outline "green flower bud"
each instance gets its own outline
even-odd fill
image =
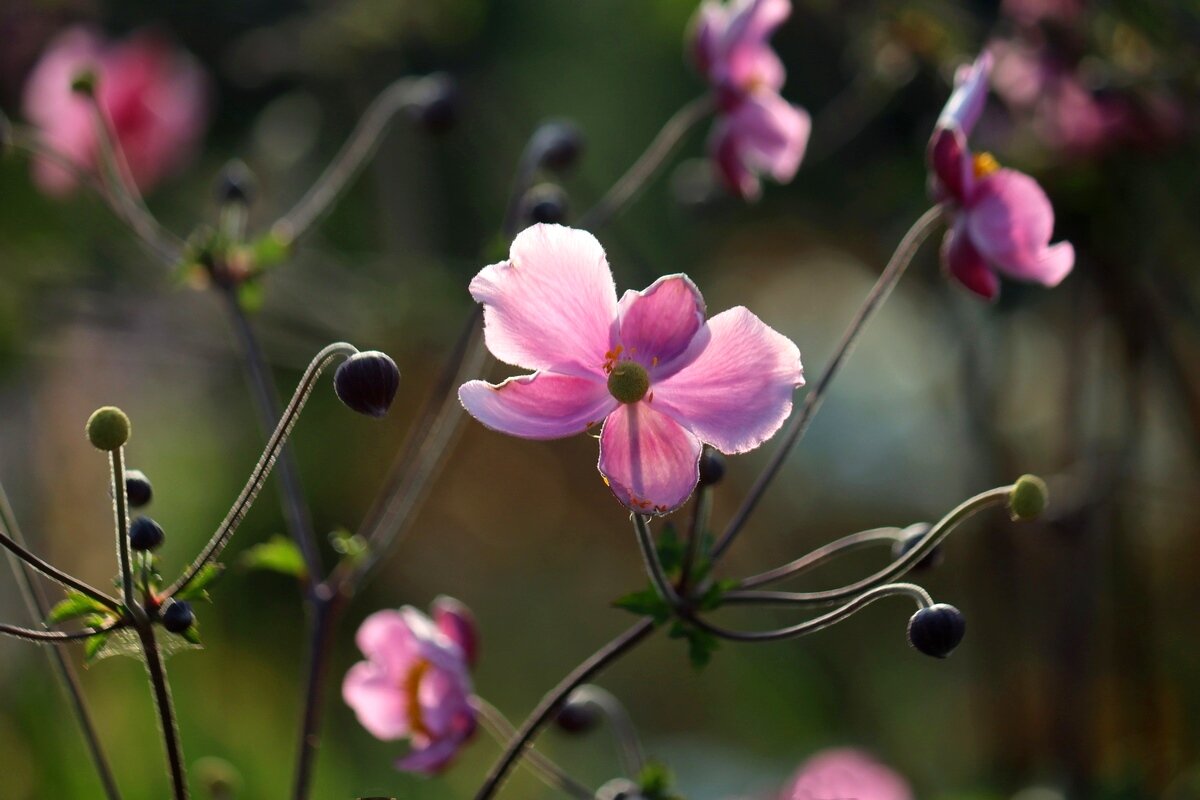
[[[87,436],[92,445],[102,451],[115,451],[122,447],[129,439],[131,432],[131,424],[129,418],[121,409],[111,406],[106,406],[96,410],[89,419],[86,425]]]
[[[1048,493],[1045,481],[1034,475],[1027,475],[1020,476],[1015,483],[1010,493],[1009,502],[1010,515],[1014,521],[1031,521],[1037,519],[1043,512],[1047,503]]]
[[[650,383],[649,375],[644,367],[633,361],[621,361],[614,366],[608,376],[607,385],[609,391],[618,401],[628,404],[637,402],[643,398],[649,389]]]

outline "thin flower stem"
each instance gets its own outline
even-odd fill
[[[801,557],[779,567],[742,579],[738,585],[744,588],[751,588],[765,585],[802,574],[827,562],[840,555],[866,547],[882,543],[893,543],[903,538],[904,529],[895,527],[883,527],[853,533],[822,546]]]
[[[833,380],[851,352],[866,324],[888,297],[924,241],[943,217],[940,207],[934,207],[924,213],[914,224],[905,235],[869,294],[855,315],[815,387],[809,391],[798,414],[793,417],[782,437],[780,444],[713,548],[713,560],[720,558],[746,523],[793,448],[803,437],[821,405]]]
[[[389,85],[374,99],[341,149],[324,171],[295,206],[272,226],[273,233],[289,244],[303,236],[320,217],[325,213],[378,147],[390,121],[413,101],[414,91],[420,79],[402,78]]]
[[[275,385],[271,378],[260,342],[234,291],[221,289],[245,363],[250,388],[260,425],[266,433],[273,430],[279,422],[281,402]],[[293,448],[285,444],[279,455],[276,472],[279,479],[281,504],[288,532],[299,548],[311,581],[319,581],[324,573],[310,512],[306,503]]]
[[[65,643],[89,638],[94,635],[113,631],[125,627],[125,623],[118,620],[101,627],[68,632],[45,630],[36,630],[0,623],[0,634],[22,639],[43,643]]]
[[[692,610],[667,577],[654,545],[646,517],[635,512],[631,517],[639,547],[647,573],[661,598],[665,601],[677,615],[685,619],[693,620]]]
[[[623,210],[639,193],[680,143],[687,132],[713,113],[715,105],[711,97],[706,95],[695,99],[684,106],[671,117],[641,156],[595,205],[580,217],[577,227],[593,231],[603,226]]]
[[[499,760],[494,764],[480,789],[475,796],[475,800],[487,800],[495,795],[513,765],[522,756],[533,739],[558,710],[569,694],[582,684],[589,681],[611,664],[635,647],[655,630],[656,624],[652,618],[647,617],[640,620],[583,662],[546,695],[510,740]]]
[[[174,800],[188,800],[188,792],[184,762],[168,679],[155,636],[153,624],[147,621],[135,623],[142,647],[155,701],[172,787]]]
[[[645,765],[645,754],[635,726],[624,704],[612,693],[595,684],[586,684],[576,689],[569,697],[570,702],[588,703],[601,711],[607,719],[619,747],[623,771],[627,777],[634,778],[640,774]]]
[[[112,487],[116,543],[122,586],[122,596],[125,607],[137,619],[142,610],[137,601],[134,591],[134,577],[130,554],[128,523],[127,497],[125,489],[125,473],[122,447],[110,452]]]
[[[107,800],[120,800],[120,793],[84,695],[76,670],[67,656],[57,648],[47,648],[47,655],[79,724],[85,743]],[[10,553],[9,560],[29,613],[33,620],[41,623],[48,617],[50,606],[29,568]],[[24,545],[24,537],[4,488],[0,484],[0,532],[10,537],[19,544]]]
[[[23,546],[4,533],[0,533],[0,545],[7,549],[15,556],[44,575],[67,587],[79,592],[100,603],[114,612],[118,612],[121,605],[120,601],[56,568],[35,555]]]
[[[566,794],[581,800],[593,800],[595,792],[573,778],[563,768],[531,746],[527,749],[524,763],[543,783]],[[479,696],[472,696],[471,703],[484,727],[502,746],[517,732],[510,721],[494,706]]]
[[[693,569],[696,562],[700,546],[710,519],[712,506],[711,487],[702,484],[698,489],[693,500],[687,540],[681,567],[678,585],[679,592],[686,595],[689,589],[692,578]]]
[[[202,551],[184,573],[166,592],[166,596],[173,596],[188,585],[204,566],[219,555],[245,516],[264,483],[298,419],[306,401],[323,371],[335,360],[349,357],[358,352],[354,346],[344,342],[337,342],[322,349],[308,366],[269,440],[263,453],[250,475],[245,486],[224,519]]]
[[[305,686],[305,692],[293,785],[293,800],[305,800],[308,796],[319,743],[323,693],[328,670],[328,660],[333,638],[341,612],[344,596],[328,594],[323,584],[318,586],[309,598],[310,620],[308,639],[309,653]]]

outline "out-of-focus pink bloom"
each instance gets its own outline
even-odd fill
[[[618,303],[612,275],[599,242],[589,232],[553,225],[535,225],[515,237],[508,261],[485,267],[469,284],[473,297],[484,306],[486,344],[499,360],[537,372],[493,385],[478,380],[462,385],[458,395],[467,411],[489,428],[523,438],[552,440],[585,432],[602,423],[598,469],[618,499],[634,511],[663,514],[683,504],[697,484],[702,442],[728,454],[750,451],[771,437],[791,413],[793,390],[804,383],[797,346],[740,306],[708,319],[699,289],[683,274],[664,276],[642,292],[628,291]]]
[[[469,666],[475,666],[478,658],[478,631],[474,616],[467,606],[454,598],[442,595],[435,599],[431,607],[432,617],[439,631],[452,641],[459,645]]]
[[[396,762],[397,769],[426,774],[434,774],[446,767],[476,730],[476,716],[470,702],[472,689],[467,656],[458,642],[441,631],[435,622],[415,608],[406,606],[398,611],[382,610],[365,619],[357,633],[356,642],[368,660],[356,664],[348,671],[343,683],[343,699],[355,712],[361,725],[372,735],[382,740],[409,739],[412,750]]]
[[[785,79],[785,69],[766,41],[791,12],[790,0],[733,0],[725,6],[716,0],[705,0],[693,22],[693,58],[714,89],[720,113],[709,144],[716,171],[730,191],[743,199],[756,199],[761,191],[759,175],[766,174],[781,184],[792,180],[804,155],[812,123],[806,111],[785,101],[779,94]]]
[[[1084,12],[1084,4],[1082,0],[1003,0],[1002,11],[1021,24],[1029,26],[1044,22],[1055,22],[1061,24],[1071,24]]]
[[[1055,213],[1042,188],[1029,176],[1014,170],[1000,168],[990,154],[972,154],[966,140],[983,110],[993,58],[985,52],[970,66],[959,69],[955,89],[942,112],[929,145],[932,192],[954,220],[942,247],[943,264],[950,274],[970,290],[987,299],[995,298],[999,291],[998,271],[1011,278],[1055,286],[1070,272],[1074,263],[1074,249],[1067,241],[1050,246]]]
[[[900,775],[862,751],[848,748],[824,750],[805,762],[779,796],[779,800],[911,800],[913,796],[910,787]]]
[[[81,73],[89,69],[97,76],[96,96],[113,129],[136,185],[146,191],[168,174],[183,165],[193,153],[207,120],[207,78],[196,61],[155,32],[140,32],[121,42],[108,43],[87,28],[76,27],[59,34],[48,46],[26,83],[23,108],[28,119],[37,127],[44,144],[86,170],[96,170],[100,155],[97,135],[87,100],[71,90],[72,81]],[[34,161],[34,180],[45,192],[61,196],[74,188],[76,177],[53,163]]]

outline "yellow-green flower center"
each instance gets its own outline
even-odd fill
[[[614,365],[608,375],[607,386],[612,396],[622,403],[629,404],[637,402],[645,396],[650,386],[650,380],[646,369],[636,362],[632,361],[621,361]]]

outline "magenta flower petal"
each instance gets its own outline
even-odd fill
[[[961,218],[953,228],[947,232],[942,244],[942,261],[949,274],[969,290],[987,300],[994,300],[999,294],[999,280],[995,273],[972,243]]]
[[[718,173],[729,190],[743,199],[756,199],[760,192],[757,174],[769,174],[776,182],[786,183],[794,177],[805,152],[811,128],[811,119],[803,109],[792,105],[775,93],[761,93],[747,98],[717,124],[710,145]]]
[[[619,339],[626,353],[647,368],[657,378],[667,374],[673,363],[688,347],[704,323],[706,315],[705,303],[699,290],[686,275],[670,275],[660,278],[644,291],[627,291],[619,303]]]
[[[474,616],[465,604],[451,597],[443,595],[435,599],[431,607],[431,613],[435,624],[441,633],[461,648],[469,666],[473,666],[478,660],[479,637],[477,625]]]
[[[531,375],[513,377],[496,386],[476,379],[459,388],[459,400],[471,415],[491,429],[528,439],[555,439],[579,434],[600,423],[618,404],[600,378],[578,377],[547,372],[541,372]]]
[[[446,738],[432,741],[424,747],[415,747],[405,756],[395,761],[395,766],[398,770],[426,775],[435,775],[443,771],[456,756],[463,742],[453,738]]]
[[[410,705],[407,697],[396,689],[396,679],[373,662],[359,662],[351,667],[343,682],[343,699],[355,712],[360,724],[375,738],[386,741],[404,738],[410,734]]]
[[[544,370],[583,377],[598,376],[602,379],[603,355],[610,347],[617,306],[615,287],[602,247],[591,233],[555,225],[537,224],[519,233],[511,245],[509,260],[484,268],[470,283],[471,296],[484,305],[486,343],[492,354],[502,361],[528,369]]]
[[[929,164],[933,174],[932,194],[940,201],[949,199],[961,204],[973,189],[974,184],[972,163],[965,139],[961,132],[955,128],[942,128],[936,130],[929,146],[928,155]]]
[[[991,52],[983,51],[972,65],[959,67],[955,80],[955,88],[939,116],[936,128],[954,128],[962,132],[963,136],[969,136],[981,115],[986,101],[993,58]]]
[[[682,505],[692,493],[699,479],[698,466],[702,445],[695,436],[673,419],[653,409],[650,403],[638,402],[620,407],[609,416],[601,432],[599,470],[618,499],[631,509],[645,513],[666,513]]]
[[[867,754],[853,749],[843,748],[826,750],[814,756],[804,763],[780,796],[780,800],[898,800],[913,800],[912,792],[904,778]]]
[[[1047,286],[1056,286],[1073,267],[1073,249],[1060,247],[1050,253],[1049,242],[1053,232],[1054,214],[1050,201],[1034,179],[1015,170],[1001,169],[978,182],[965,212],[966,226],[972,242],[982,255],[1011,277],[1040,283]]]
[[[794,343],[768,326],[744,307],[735,307],[712,318],[707,323],[708,337],[698,336],[694,343],[695,352],[686,353],[687,366],[654,386],[653,406],[681,423],[701,439],[725,453],[742,453],[759,446],[776,432],[791,413],[793,391],[804,383],[799,351]]]

